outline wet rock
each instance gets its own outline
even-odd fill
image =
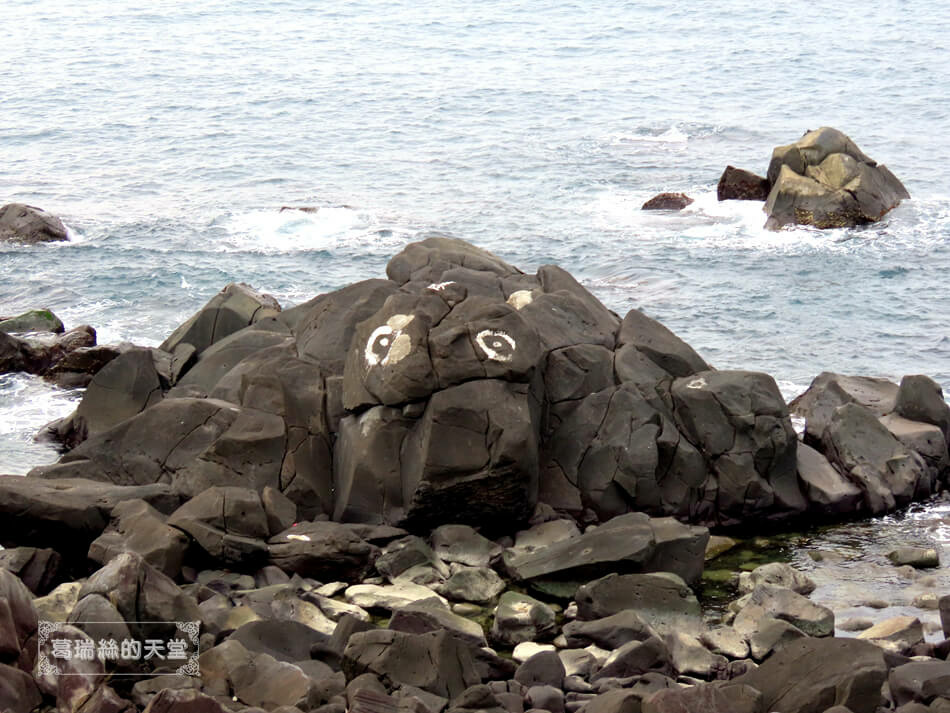
[[[455,698],[468,687],[482,682],[476,671],[474,661],[468,647],[444,631],[415,635],[388,630],[376,630],[351,635],[343,655],[343,669],[349,681],[362,673],[371,673],[394,684],[408,684],[447,698]]]
[[[268,543],[269,561],[286,572],[325,581],[338,580],[357,581],[366,575],[379,553],[379,549],[361,538],[352,528],[335,522],[316,521],[300,523],[271,538]]]
[[[33,244],[46,242],[68,241],[67,230],[59,218],[39,208],[20,203],[9,203],[0,208],[0,241]]]
[[[752,591],[760,584],[771,584],[791,590],[799,594],[807,595],[814,591],[816,585],[808,576],[787,564],[778,561],[759,566],[750,572],[742,572],[739,576],[739,593],[747,593]]]
[[[904,653],[910,651],[914,646],[925,641],[921,621],[915,617],[905,616],[898,616],[880,622],[858,634],[857,638],[874,643],[890,651],[898,653]]]
[[[790,644],[767,659],[756,669],[733,680],[734,683],[749,685],[763,694],[762,711],[781,711],[785,713],[804,713],[842,705],[853,711],[873,711],[880,705],[881,687],[888,675],[882,651],[871,644],[853,639],[820,639],[808,638]]]
[[[121,348],[113,345],[100,345],[96,346],[83,346],[70,351],[50,367],[44,375],[45,379],[54,383],[63,388],[79,388],[88,387],[94,377],[108,364],[119,356],[122,352]],[[64,436],[58,436],[60,441],[64,441]]]
[[[661,193],[646,201],[642,206],[640,210],[671,210],[676,211],[681,210],[694,202],[692,198],[683,193]]]
[[[527,595],[509,591],[501,596],[496,610],[490,636],[492,640],[500,644],[511,646],[528,641],[542,641],[552,638],[556,632],[556,615],[549,606]]]
[[[748,200],[763,201],[767,200],[771,185],[767,179],[745,170],[736,168],[730,165],[726,167],[717,184],[717,197],[718,201],[731,200]]]
[[[661,574],[633,574],[623,575],[611,574],[582,586],[577,591],[578,618],[582,620],[602,619],[627,609],[634,610],[642,620],[661,635],[675,631],[698,631],[701,627],[701,614],[697,599],[683,581],[675,575],[665,573]]]
[[[938,554],[935,548],[910,547],[906,546],[897,548],[888,553],[887,557],[895,566],[911,566],[919,569],[924,568],[932,568],[939,567],[940,563]]]
[[[0,319],[0,331],[8,334],[13,333],[46,332],[63,333],[65,328],[61,320],[48,309],[35,309],[13,317]]]
[[[134,552],[142,556],[145,561],[170,577],[179,575],[189,540],[183,532],[167,524],[167,517],[143,500],[130,500],[117,504],[112,511],[112,519],[106,530],[90,545],[89,558],[103,566],[122,552]]]
[[[769,167],[768,178],[772,185],[765,207],[768,217],[766,228],[777,229],[788,224],[804,224],[824,228],[839,228],[875,222],[909,196],[903,185],[885,166],[877,164],[860,151],[848,137],[835,129],[826,127],[807,133],[796,143],[775,148]]]

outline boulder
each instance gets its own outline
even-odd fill
[[[435,631],[444,630],[464,642],[477,647],[488,646],[481,625],[471,620],[453,613],[438,599],[431,598],[404,605],[395,610],[388,624],[388,628],[406,633],[419,634]]]
[[[950,462],[950,456],[947,452],[947,440],[939,426],[929,423],[907,419],[894,412],[878,419],[884,427],[908,450],[915,451],[924,459],[924,463],[932,470],[936,477],[941,477]]]
[[[18,577],[30,590],[34,595],[41,596],[49,592],[58,581],[62,558],[56,551],[48,548],[44,549],[32,547],[16,547],[16,548],[0,550],[0,568],[7,570]]]
[[[785,621],[797,627],[808,635],[818,637],[834,635],[834,613],[828,608],[813,602],[790,589],[766,583],[760,583],[751,592],[735,619],[734,626],[741,633],[749,633],[756,630],[761,619],[766,616]]]
[[[113,508],[119,503],[128,500],[143,499],[160,511],[169,512],[180,504],[180,499],[167,484],[121,486],[81,479],[47,480],[32,477],[14,476],[0,476],[0,544],[7,546],[26,544],[37,546],[51,545],[64,554],[78,552],[84,558],[91,541],[100,535],[109,523]]]
[[[0,319],[0,332],[8,333],[51,332],[60,334],[66,331],[63,322],[51,311],[47,309],[34,309],[13,317]]]
[[[343,653],[342,665],[348,681],[364,673],[371,673],[394,685],[407,684],[450,699],[459,695],[468,687],[482,682],[476,671],[474,659],[468,646],[444,631],[415,635],[389,630],[377,630],[352,634]]]
[[[563,628],[563,633],[570,648],[582,648],[592,644],[606,650],[614,650],[632,641],[643,641],[652,636],[657,636],[656,632],[632,609],[626,609],[606,617],[585,621],[576,620],[566,623]]]
[[[83,388],[88,387],[94,377],[108,364],[119,356],[122,351],[120,347],[109,345],[79,347],[70,351],[50,367],[43,376],[47,380],[63,388]],[[68,446],[76,445],[67,443]],[[60,436],[61,441],[65,440]]]
[[[496,558],[501,555],[502,547],[481,535],[473,528],[467,525],[448,524],[436,528],[431,534],[430,538],[435,554],[442,560],[446,562],[454,562],[473,567],[486,567]]]
[[[804,224],[822,228],[839,228],[875,222],[909,196],[903,185],[885,166],[877,164],[860,151],[848,137],[834,129],[826,127],[807,133],[796,143],[774,149],[768,172],[768,178],[772,185],[765,207],[768,217],[766,228],[778,229],[787,224]]]
[[[252,654],[263,654],[277,661],[292,663],[310,659],[310,653],[314,646],[327,643],[329,639],[329,635],[317,631],[299,622],[283,620],[258,620],[245,623],[227,637],[227,642],[239,642],[244,650]]]
[[[834,411],[829,424],[822,435],[823,448],[831,463],[863,490],[865,506],[874,514],[885,512],[932,493],[937,475],[927,468],[920,455],[901,444],[874,415],[870,410],[855,403],[847,403]]]
[[[672,668],[680,674],[707,680],[726,677],[728,661],[724,656],[713,653],[706,648],[694,634],[680,631],[667,634],[663,639],[669,651]]]
[[[858,639],[869,641],[878,645],[886,650],[901,654],[907,654],[917,645],[924,641],[924,634],[921,621],[915,617],[907,616],[898,616],[884,620],[861,632],[857,635]]]
[[[862,490],[839,473],[820,452],[803,443],[799,443],[797,450],[797,470],[804,494],[808,500],[810,509],[817,514],[847,516],[859,510],[863,503],[864,498]]]
[[[694,202],[692,198],[683,193],[661,193],[646,201],[642,206],[640,210],[669,210],[676,211],[681,210]]]
[[[580,620],[602,619],[628,609],[634,610],[644,622],[661,635],[678,631],[699,631],[701,627],[701,614],[698,600],[681,578],[669,573],[653,574],[610,574],[580,587],[575,595]]]
[[[894,409],[895,413],[909,420],[931,424],[939,427],[945,438],[950,437],[950,408],[944,399],[942,388],[930,377],[923,375],[907,375],[901,380]]]
[[[180,530],[167,524],[167,517],[143,500],[129,500],[117,504],[111,512],[112,519],[108,527],[89,547],[89,559],[103,566],[122,552],[134,552],[142,556],[144,560],[170,577],[179,576],[188,544],[188,537]]]
[[[438,592],[449,599],[455,601],[485,604],[490,603],[504,591],[506,587],[505,583],[494,570],[488,567],[461,567],[442,584],[436,587]]]
[[[515,673],[514,680],[528,688],[538,685],[552,686],[559,689],[563,687],[565,672],[565,668],[556,651],[550,650],[539,652],[528,658],[520,665]]]
[[[773,378],[763,373],[739,371],[706,371],[674,380],[671,390],[677,422],[684,435],[698,446],[711,472],[711,482],[705,484],[706,497],[715,500],[714,516],[723,524],[747,523],[749,518],[768,512],[770,517],[798,514],[805,510],[807,504],[798,484],[796,453],[798,439],[792,426],[785,402]]]
[[[200,355],[203,351],[220,340],[262,319],[276,316],[280,311],[280,306],[274,298],[269,295],[258,293],[249,286],[241,283],[231,283],[224,288],[194,315],[176,329],[158,348],[171,354],[181,354],[187,347],[196,356]]]
[[[816,587],[815,583],[807,575],[785,563],[779,562],[772,562],[760,566],[749,572],[741,572],[739,576],[739,593],[750,593],[760,584],[770,584],[789,589],[801,595],[807,595],[814,591]]]
[[[42,373],[48,369],[51,361],[49,350],[42,347],[36,347],[27,341],[6,333],[0,332],[0,374],[19,372],[38,374]]]
[[[717,197],[718,201],[731,200],[746,200],[763,201],[767,200],[771,186],[768,179],[745,170],[728,165],[722,174],[717,185]]]
[[[0,569],[0,660],[15,663],[19,657],[27,642],[36,633],[38,624],[37,615],[32,602],[32,594],[16,576],[4,569]]]
[[[27,673],[19,669],[0,662],[0,709],[8,713],[30,713],[38,708],[42,702],[43,698],[32,677]]]
[[[925,704],[930,704],[936,697],[950,698],[950,662],[942,661],[913,661],[891,669],[888,678],[888,683],[891,694],[896,705],[901,706],[914,702]]]
[[[895,566],[904,566],[908,565],[917,568],[935,568],[940,566],[939,554],[935,548],[928,548],[904,546],[895,549],[888,553],[887,557]]]
[[[847,403],[855,403],[868,409],[876,417],[881,417],[895,410],[899,389],[898,385],[885,379],[860,376],[850,376],[827,372],[822,372],[813,380],[808,389],[790,402],[789,407],[792,414],[805,419],[805,441],[813,445],[820,443],[822,435],[830,423],[836,409]]]
[[[601,668],[591,676],[591,683],[604,679],[623,679],[648,673],[657,673],[668,675],[673,672],[669,649],[661,639],[655,637],[651,637],[643,641],[632,641],[611,652]]]
[[[501,598],[496,609],[490,636],[492,640],[502,645],[510,646],[529,641],[535,642],[552,639],[556,632],[556,617],[554,611],[547,605],[527,595],[508,590]]]
[[[353,528],[334,522],[315,521],[300,523],[272,537],[268,542],[269,562],[287,572],[324,581],[346,580],[356,582],[366,575],[379,554],[379,548],[360,537]]]
[[[732,680],[761,692],[763,697],[762,711],[780,711],[784,713],[819,713],[838,704],[854,711],[874,711],[881,703],[881,688],[888,674],[882,651],[871,644],[853,639],[806,638],[790,644],[767,659],[757,668]]]
[[[754,630],[748,631],[747,635],[749,652],[755,661],[760,662],[791,643],[807,637],[805,632],[787,621],[769,616],[763,616],[750,625],[748,621],[739,624],[745,628],[754,628]]]
[[[700,684],[684,688],[670,688],[659,691],[643,700],[642,713],[764,713],[762,693],[748,685],[735,682],[719,684]]]
[[[39,208],[19,203],[9,203],[0,208],[0,241],[16,242],[30,244],[64,241],[69,240],[66,228],[59,218]]]
[[[666,327],[638,310],[631,310],[624,318],[618,334],[618,356],[623,347],[632,347],[652,361],[657,366],[672,377],[686,377],[699,372],[709,370],[710,366],[687,344]]]

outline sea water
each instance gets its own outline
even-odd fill
[[[290,305],[363,278],[382,276],[388,257],[429,230],[450,233],[485,247],[526,271],[555,262],[571,272],[618,314],[637,307],[671,327],[716,367],[767,370],[790,398],[822,370],[890,377],[925,372],[950,389],[950,295],[945,285],[950,261],[950,117],[947,100],[949,4],[813,3],[772,7],[736,0],[713,5],[522,0],[412,3],[401,0],[305,2],[301,0],[183,3],[166,0],[6,0],[0,56],[0,202],[25,201],[63,216],[72,238],[62,245],[0,246],[0,315],[48,306],[70,326],[89,322],[103,343],[124,341],[154,346],[229,281],[244,281]],[[716,202],[715,184],[727,163],[764,173],[772,149],[824,124],[838,127],[902,179],[913,197],[876,225],[852,230],[764,230],[760,203]],[[29,377],[0,378],[0,472],[19,473],[57,458],[52,448],[31,442],[40,425],[71,410],[79,396]],[[685,191],[696,201],[680,214],[640,212],[641,203],[659,191]]]

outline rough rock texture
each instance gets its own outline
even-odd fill
[[[661,193],[645,202],[640,209],[645,210],[681,210],[695,201],[684,193]]]
[[[528,276],[496,256],[455,238],[433,236],[407,246],[387,265],[388,280],[366,280],[282,312],[273,300],[242,285],[229,285],[156,349],[127,348],[95,374],[75,414],[56,430],[74,448],[56,464],[35,469],[28,480],[77,478],[121,485],[165,484],[184,500],[217,486],[280,493],[296,506],[298,519],[406,527],[421,535],[448,523],[471,526],[490,536],[525,525],[538,506],[584,523],[603,522],[634,512],[704,525],[748,524],[821,511],[844,513],[859,499],[877,513],[931,493],[947,464],[933,430],[950,424],[931,383],[910,379],[892,425],[902,441],[877,422],[878,443],[866,448],[853,438],[855,418],[836,416],[833,409],[850,402],[870,407],[874,420],[896,409],[898,386],[825,375],[795,405],[807,419],[806,438],[830,463],[799,447],[787,408],[771,376],[750,372],[713,370],[687,343],[637,309],[620,319],[563,269],[547,265]],[[694,582],[699,568],[690,553],[701,537],[665,521],[649,523],[654,542],[638,552],[602,551],[611,530],[589,533],[583,545],[561,543],[537,561],[561,551],[569,564],[546,574],[575,577],[588,541],[599,542],[588,564],[625,562],[630,571],[666,569]],[[498,552],[483,543],[455,556],[450,541],[436,543],[454,563],[485,566]],[[235,542],[234,561],[262,552],[266,536],[231,533],[250,540]],[[924,420],[922,426],[904,427],[905,413]],[[896,475],[881,469],[896,463]]]
[[[65,227],[59,218],[39,208],[19,203],[9,203],[0,208],[0,241],[20,242],[30,244],[68,240],[68,235]]]
[[[769,180],[745,170],[736,168],[730,165],[726,167],[717,184],[717,197],[719,201],[728,200],[750,200],[763,201],[767,200],[770,189]]]
[[[788,224],[805,224],[823,228],[847,227],[876,221],[910,195],[899,180],[884,166],[878,164],[863,154],[849,138],[839,131],[827,127],[806,133],[798,142],[774,149],[768,172],[768,179],[772,186],[764,208],[769,217],[765,227],[776,229]]]

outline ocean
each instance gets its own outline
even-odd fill
[[[48,306],[68,324],[93,324],[101,341],[155,345],[229,281],[244,281],[290,305],[363,278],[382,276],[388,258],[426,232],[439,231],[470,240],[527,271],[554,262],[569,270],[617,313],[638,307],[673,329],[716,367],[769,371],[791,398],[823,370],[888,377],[925,372],[950,390],[950,294],[945,286],[950,262],[950,116],[948,102],[950,4],[890,2],[764,5],[737,0],[709,5],[524,0],[414,3],[392,0],[308,3],[301,0],[183,3],[166,0],[6,0],[0,56],[0,202],[25,201],[62,216],[72,234],[68,244],[0,247],[0,315]],[[913,197],[874,226],[848,230],[764,230],[760,203],[716,202],[715,184],[727,163],[764,174],[772,148],[826,124],[840,129],[902,179]],[[22,375],[0,376],[0,473],[21,473],[58,456],[31,438],[41,425],[72,410],[80,395]],[[643,214],[641,202],[661,191],[686,191],[696,202],[679,214]],[[281,206],[316,206],[318,212],[280,211]]]

